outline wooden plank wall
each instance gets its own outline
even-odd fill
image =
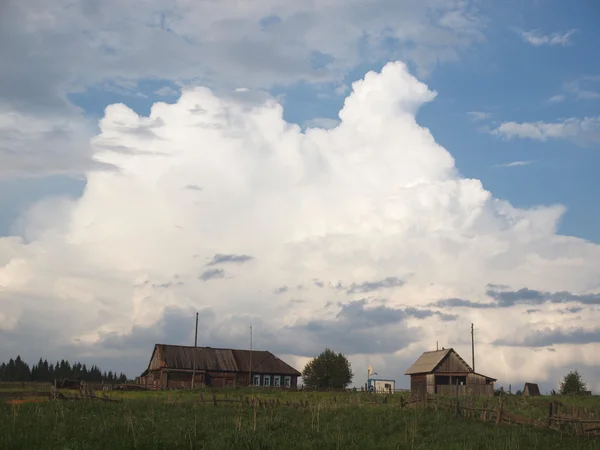
[[[494,394],[493,385],[486,385],[479,384],[475,385],[458,385],[460,396],[468,395],[487,396],[492,397]],[[437,394],[448,396],[456,395],[456,385],[437,385]]]
[[[442,362],[437,369],[436,372],[450,372],[454,373],[458,372],[460,373],[467,372],[471,371],[469,367],[454,353],[450,352],[448,356]]]

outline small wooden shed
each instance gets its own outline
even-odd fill
[[[455,395],[458,388],[460,395],[472,395],[493,396],[495,379],[475,372],[453,348],[424,352],[404,374],[411,376],[411,392],[416,395],[434,394]]]
[[[523,396],[540,396],[541,394],[538,386],[536,383],[532,383],[526,382],[524,386],[523,392]]]

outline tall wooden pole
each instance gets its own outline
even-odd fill
[[[472,322],[471,327],[471,331],[472,349],[472,367],[474,373],[475,371],[475,365],[474,346],[474,326]]]
[[[196,362],[197,344],[198,322],[198,312],[196,313],[195,332],[194,350],[193,361],[193,370],[192,375],[191,388],[194,389],[195,387]]]
[[[252,325],[250,325],[250,346],[249,369],[249,378],[250,378],[249,382],[249,386],[253,385],[252,372]]]

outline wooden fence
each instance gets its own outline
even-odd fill
[[[40,390],[49,389],[54,386],[54,382],[0,382],[0,389],[11,389],[18,390],[16,389],[29,390]],[[81,381],[80,384],[90,389],[101,391],[109,391],[113,390],[114,386],[120,385],[117,383],[113,384],[104,382],[95,382]]]
[[[47,389],[51,387],[52,383],[48,382],[0,382],[0,389],[30,389],[34,390],[39,389]]]
[[[409,404],[421,404],[427,407],[434,407],[448,412],[457,416],[491,422],[497,425],[525,425],[543,428],[580,435],[600,435],[600,418],[589,415],[579,409],[572,407],[563,407],[568,414],[564,414],[559,408],[561,404],[557,401],[549,402],[547,417],[537,418],[523,416],[507,410],[505,396],[500,396],[497,408],[482,407],[484,408],[463,405],[457,400],[452,400],[439,397],[426,397],[422,399],[413,399]]]

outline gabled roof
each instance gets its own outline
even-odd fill
[[[254,350],[225,349],[221,348],[185,346],[162,344],[156,344],[153,351],[152,360],[157,351],[161,357],[164,369],[193,370],[195,361],[195,369],[201,371],[230,372],[242,372],[249,373],[250,371],[265,374],[291,375],[300,376],[301,373],[268,351]]]
[[[523,392],[527,391],[528,395],[534,396],[538,396],[541,395],[539,388],[539,386],[535,383],[530,383],[526,382],[524,386]]]
[[[471,372],[472,370],[470,367],[458,354],[452,347],[448,349],[445,349],[425,352],[406,370],[405,375],[409,375],[423,373],[432,373],[452,352]]]
[[[451,349],[447,349],[432,351],[425,352],[405,371],[405,375],[408,375],[420,373],[427,373],[432,372],[453,349],[449,348]]]

